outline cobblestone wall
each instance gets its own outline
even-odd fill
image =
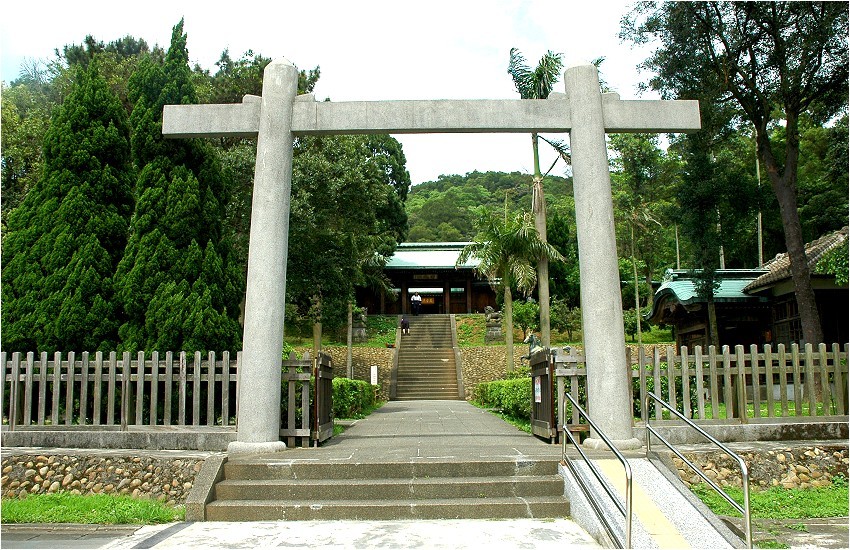
[[[748,465],[751,487],[756,488],[766,488],[774,486],[781,486],[785,488],[807,488],[829,486],[836,475],[848,476],[848,445],[830,444],[788,447],[757,451],[738,452]],[[722,487],[727,486],[742,487],[740,469],[733,459],[721,451],[714,452],[684,453],[687,458],[702,468],[707,477]],[[672,463],[677,468],[680,478],[688,485],[705,482],[677,457],[673,456]]]
[[[47,455],[17,455],[2,458],[2,496],[9,498],[22,498],[29,494],[55,493],[65,491],[75,494],[110,494],[154,498],[170,505],[183,504],[203,463],[202,459],[180,458],[101,456]]]
[[[381,388],[377,399],[384,401],[389,400],[390,379],[395,349],[387,348],[352,347],[352,364],[354,372],[354,379],[367,381],[371,381],[371,365],[378,365],[378,380]],[[346,377],[346,366],[347,348],[342,346],[323,347],[323,351],[332,357],[335,377]],[[299,347],[295,349],[300,356],[306,351],[312,352],[312,348]]]
[[[474,389],[478,383],[491,381],[504,378],[506,371],[506,346],[483,346],[475,347],[461,348],[463,380],[467,400],[471,398]],[[514,362],[515,368],[521,368],[520,357],[527,352],[527,346],[520,345],[514,347]]]

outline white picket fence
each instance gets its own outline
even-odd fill
[[[807,343],[802,349],[795,343],[789,349],[781,344],[775,348],[767,344],[760,350],[754,345],[747,350],[739,345],[732,349],[725,345],[719,352],[713,345],[705,351],[700,345],[694,348],[656,347],[649,356],[642,351],[628,356],[636,417],[645,422],[650,413],[652,419],[662,420],[661,407],[656,404],[651,411],[645,408],[647,391],[653,391],[689,418],[701,420],[716,419],[734,419],[744,424],[754,418],[766,418],[846,416],[848,412],[848,356],[850,344],[820,345],[816,348]],[[585,395],[587,370],[584,356],[573,354],[560,354],[555,357],[556,376],[559,396],[567,391],[583,406],[587,405]],[[569,417],[568,424],[583,425],[583,419]],[[563,411],[563,397],[558,412]]]
[[[21,427],[96,426],[105,429],[127,429],[127,425],[170,426],[227,426],[235,424],[238,372],[241,351],[233,360],[229,352],[223,352],[219,358],[213,351],[203,357],[199,351],[193,354],[168,352],[161,356],[156,351],[148,355],[140,351],[134,358],[130,353],[81,353],[28,354],[13,353],[8,360],[6,352],[0,352],[0,378],[3,382],[3,390],[0,400],[3,422],[11,431]]]

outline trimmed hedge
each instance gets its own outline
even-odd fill
[[[531,414],[531,401],[532,389],[530,376],[510,379],[479,383],[474,390],[473,399],[485,407],[498,409],[504,413],[515,417],[530,418]]]
[[[335,377],[332,382],[333,384],[333,414],[334,418],[353,418],[365,411],[375,407],[376,400],[376,390],[379,386],[373,386],[365,381],[352,379],[341,377]]]

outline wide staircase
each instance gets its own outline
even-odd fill
[[[411,334],[402,336],[398,352],[398,364],[394,400],[454,400],[459,399],[457,368],[454,351],[450,315],[429,315],[409,316]]]
[[[512,518],[554,518],[569,516],[569,503],[564,494],[564,480],[557,472],[557,461],[524,462],[514,460],[398,462],[326,464],[281,461],[271,462],[259,458],[225,463],[225,479],[215,484],[215,500],[206,505],[206,520],[212,521],[453,519]]]

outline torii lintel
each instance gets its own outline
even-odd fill
[[[548,100],[414,100],[335,102],[317,102],[312,95],[298,96],[292,107],[292,131],[294,135],[453,133],[564,133],[572,130],[570,104],[565,94],[553,93]],[[165,105],[163,116],[163,135],[172,138],[205,137],[257,137],[263,98],[256,96],[246,96],[241,104]],[[632,132],[670,133],[695,131],[701,129],[698,100],[620,100],[619,94],[605,93],[602,97],[605,132],[611,133]]]

